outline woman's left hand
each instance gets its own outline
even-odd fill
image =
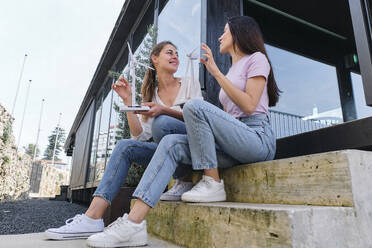
[[[205,65],[207,69],[211,74],[212,76],[216,77],[220,72],[220,71],[215,62],[213,56],[211,49],[205,44],[202,44],[201,48],[207,53],[201,55],[207,58],[207,60],[201,58],[200,61]]]
[[[142,103],[143,106],[149,106],[150,108],[150,110],[148,111],[136,111],[136,113],[153,118],[164,113],[164,106],[157,103],[151,102],[145,102],[147,103]]]

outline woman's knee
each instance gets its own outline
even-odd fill
[[[199,107],[204,106],[202,105],[206,102],[200,99],[189,99],[185,104],[183,108],[183,116],[186,117],[190,115],[194,115],[202,109]]]
[[[115,151],[116,150],[120,152],[122,152],[122,151],[127,149],[133,146],[136,141],[135,141],[131,139],[123,139],[118,141],[115,147]]]
[[[174,133],[174,121],[179,121],[174,118],[166,115],[159,115],[153,120],[152,127],[152,133],[155,143],[160,143],[160,142],[164,136]]]

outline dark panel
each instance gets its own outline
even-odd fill
[[[356,39],[356,43],[358,55],[359,64],[363,82],[365,96],[367,105],[372,106],[372,45],[371,41],[372,37],[371,26],[371,8],[367,2],[368,1],[361,1],[349,0],[350,9],[354,31]]]
[[[37,162],[32,162],[32,166],[30,178],[30,192],[34,193],[38,193],[39,191],[40,184],[42,172],[43,168],[40,161],[35,161]]]
[[[82,121],[76,133],[75,140],[75,145],[73,153],[73,157],[71,173],[70,184],[71,188],[83,186],[85,182],[90,156],[90,148],[92,140],[92,131],[93,127],[92,122],[94,118],[95,114],[94,107],[95,104],[92,103],[89,108]]]
[[[298,21],[292,19],[282,14],[258,5],[251,1],[245,0],[244,3],[244,14],[255,18],[261,28],[266,43],[295,53],[327,64],[335,65],[340,57],[348,54],[355,53],[355,47],[354,40],[350,39],[343,39]]]
[[[285,158],[297,156],[317,153],[347,149],[353,149],[372,150],[372,117],[352,121],[334,126],[321,129],[288,137],[277,140],[277,150],[275,159]]]
[[[343,117],[344,122],[345,122],[357,119],[357,114],[355,104],[351,77],[350,70],[345,67],[345,62],[342,57],[338,63],[337,62],[336,69],[339,89],[340,99],[342,109]]]
[[[353,41],[353,31],[351,22],[351,18],[349,8],[347,0],[326,0],[328,1],[320,0],[303,1],[283,0],[277,1],[267,0],[247,0],[253,2],[260,2],[282,11],[323,28],[346,37]]]
[[[206,42],[211,49],[213,53],[215,61],[222,73],[226,74],[231,65],[231,61],[230,56],[226,55],[219,54],[219,45],[218,38],[222,35],[227,18],[240,15],[240,0],[232,0],[228,1],[222,0],[207,0],[207,17],[206,19],[207,23],[206,27],[207,31]],[[211,74],[210,74],[205,70],[203,70],[204,73],[205,91],[204,95],[206,100],[218,106],[221,106],[218,99],[218,95],[220,90],[220,86]]]

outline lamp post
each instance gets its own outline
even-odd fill
[[[23,63],[21,68],[21,72],[19,77],[18,84],[15,97],[13,103],[11,114],[11,115],[14,119],[14,112],[17,99],[19,91],[20,84],[21,82],[24,69],[25,61],[26,63],[27,54],[25,54],[24,57]]]
[[[29,83],[26,95],[25,103],[23,112],[21,124],[20,131],[18,139],[17,151],[18,151],[20,143],[21,143],[21,138],[23,126],[24,120],[24,118],[26,111],[28,100],[30,88],[32,80],[29,80]]]

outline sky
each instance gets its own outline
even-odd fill
[[[0,0],[0,102],[10,113],[13,105],[24,56],[28,55],[26,60],[22,79],[14,113],[13,133],[18,143],[19,132],[25,104],[28,82],[32,79],[19,148],[31,143],[36,143],[36,139],[42,99],[45,99],[44,109],[42,117],[39,143],[42,155],[48,142],[48,137],[57,125],[59,113],[62,113],[61,120],[61,127],[65,129],[67,136],[96,69],[106,44],[125,0],[81,0],[77,1],[69,0]],[[63,161],[70,161],[63,155]]]

